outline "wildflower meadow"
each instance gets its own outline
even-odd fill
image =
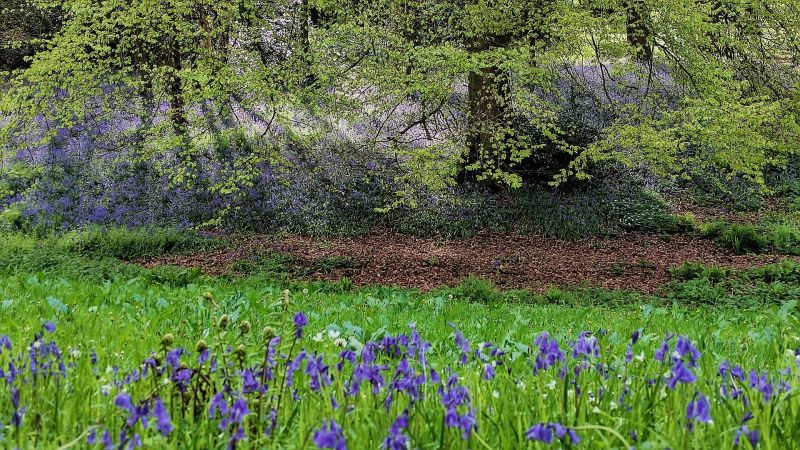
[[[800,449],[800,0],[0,0],[0,449],[265,449],[404,450],[483,449]]]

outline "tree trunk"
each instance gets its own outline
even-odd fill
[[[506,71],[496,66],[479,67],[468,74],[467,98],[468,108],[468,128],[467,151],[462,160],[462,165],[458,178],[459,182],[475,181],[483,166],[502,168],[507,166],[507,158],[497,135],[498,129],[507,125],[508,114],[511,101],[510,78]],[[509,35],[501,37],[476,37],[471,40],[469,47],[471,53],[477,54],[508,45],[511,40]]]
[[[653,53],[651,38],[651,32],[648,25],[649,18],[646,15],[645,5],[643,0],[626,0],[623,2],[626,12],[626,32],[628,43],[633,49],[636,59],[643,62],[651,62]]]

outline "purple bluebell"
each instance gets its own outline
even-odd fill
[[[490,381],[494,379],[496,375],[495,367],[493,363],[489,363],[484,365],[483,378],[488,381]]]
[[[13,412],[11,418],[11,424],[16,428],[20,428],[22,425],[23,418],[27,409],[26,407],[21,407],[20,402],[20,391],[16,387],[12,387],[11,392],[11,403],[13,408]]]
[[[202,350],[198,356],[198,365],[202,365],[209,360],[210,356],[210,350],[206,348],[207,349]]]
[[[701,355],[699,351],[694,347],[688,337],[684,336],[679,336],[677,342],[675,351],[685,362],[687,354],[688,356],[689,367],[695,367],[697,361]]]
[[[762,372],[760,378],[755,370],[751,370],[749,374],[749,386],[758,390],[762,394],[764,402],[768,402],[772,397],[774,393],[774,387],[773,383],[769,380],[767,371]]]
[[[685,366],[681,360],[676,360],[671,368],[671,377],[667,383],[667,387],[670,389],[675,389],[676,385],[679,383],[689,384],[694,383],[697,379],[695,375]]]
[[[341,372],[343,370],[345,361],[351,364],[355,364],[357,359],[357,355],[351,349],[347,349],[339,353],[339,357],[340,359],[336,366],[337,371]]]
[[[579,357],[588,358],[592,357],[596,358],[600,356],[600,352],[597,338],[593,336],[588,331],[584,331],[579,334],[578,339],[574,342],[572,355],[573,359],[578,359]]]
[[[100,441],[103,446],[106,450],[110,450],[114,448],[114,444],[110,432],[106,429],[103,433]]]
[[[466,339],[461,331],[455,327],[455,325],[451,323],[450,326],[454,328],[455,332],[455,343],[461,352],[459,361],[462,365],[467,363],[468,359],[468,355],[470,351],[470,345],[468,340]]]
[[[56,325],[52,322],[48,321],[43,324],[43,327],[47,332],[52,333],[56,331]]]
[[[228,414],[228,404],[225,398],[225,393],[222,391],[218,391],[212,398],[209,408],[209,418],[212,419],[218,414],[223,417]]]
[[[532,426],[526,433],[526,439],[542,442],[548,444],[552,443],[554,437],[561,440],[567,435],[570,439],[570,444],[574,445],[579,443],[581,440],[575,431],[558,423],[555,422],[551,423],[539,423]]]
[[[546,370],[556,364],[556,362],[564,362],[564,356],[555,339],[550,339],[548,332],[543,332],[536,338],[534,343],[538,347],[539,351],[536,358],[534,368],[534,375],[538,374],[539,371]]]
[[[286,373],[286,387],[292,387],[294,383],[294,373],[301,368],[301,363],[306,359],[307,355],[305,350],[301,350],[295,357],[287,366]]]
[[[152,414],[156,421],[156,428],[162,435],[166,437],[172,432],[173,428],[169,414],[167,411],[163,402],[160,398],[156,398],[154,405]]]
[[[306,327],[308,323],[306,315],[302,312],[297,312],[294,317],[295,335],[295,339],[301,339],[303,336],[303,331],[305,327]]]
[[[408,447],[408,437],[403,432],[409,427],[409,413],[407,409],[401,414],[400,414],[392,424],[387,435],[382,444],[382,448],[386,450],[406,450]]]
[[[710,415],[710,405],[706,397],[702,393],[698,393],[695,398],[688,403],[686,416],[687,420],[687,425],[690,430],[693,430],[694,422],[710,423],[712,421]]]
[[[658,349],[656,351],[654,355],[654,359],[658,361],[664,361],[665,357],[670,351],[670,346],[669,342],[674,335],[668,334],[662,342]]]
[[[323,421],[321,428],[315,431],[313,435],[313,442],[318,448],[323,449],[346,450],[346,442],[344,437],[343,430],[333,419],[327,420],[327,419]]]
[[[306,362],[306,368],[305,372],[310,381],[310,388],[315,392],[319,392],[321,388],[328,386],[332,382],[328,371],[329,367],[323,363],[323,356],[314,354],[315,355],[309,357]]]
[[[11,341],[7,335],[0,335],[0,354],[2,354],[2,349],[4,348],[7,350],[11,351],[12,349]]]
[[[170,350],[167,354],[165,359],[167,363],[173,370],[177,369],[180,365],[180,357],[184,352],[184,348],[175,348],[177,349]]]
[[[741,427],[736,430],[734,440],[734,445],[739,446],[742,435],[743,437],[744,435],[751,445],[752,449],[756,449],[758,446],[760,435],[759,430],[749,430],[748,425],[741,425]]]

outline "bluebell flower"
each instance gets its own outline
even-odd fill
[[[323,449],[346,450],[346,444],[342,428],[337,424],[335,420],[331,419],[332,420],[323,420],[321,428],[315,431],[313,435],[313,442],[318,448]]]
[[[748,441],[753,449],[757,449],[760,436],[759,430],[749,430],[748,425],[741,425],[739,429],[735,432],[734,445],[740,445],[740,437],[745,436]]]
[[[303,336],[303,331],[308,322],[306,316],[303,312],[299,312],[294,315],[295,337],[297,339],[301,339]]]
[[[56,325],[52,322],[48,321],[43,324],[43,327],[47,332],[52,333],[56,331]]]
[[[306,368],[305,372],[310,380],[310,387],[314,392],[318,392],[322,387],[326,387],[332,382],[328,372],[329,367],[323,363],[322,355],[315,355],[308,358],[306,362]]]
[[[286,387],[292,387],[294,383],[294,373],[300,369],[302,362],[306,359],[307,355],[306,351],[302,349],[288,365],[286,371]]]
[[[347,349],[339,353],[339,357],[340,359],[336,366],[337,371],[341,372],[343,370],[345,361],[351,364],[355,364],[357,359],[356,353],[349,349]]]
[[[637,329],[635,330],[634,330],[631,336],[631,340],[630,340],[632,345],[635,345],[638,341],[640,337],[640,331],[641,330]]]
[[[100,442],[106,450],[109,450],[113,449],[114,445],[113,440],[109,431],[109,430],[106,429],[103,433],[101,437]]]
[[[218,414],[223,417],[228,414],[228,405],[225,396],[224,392],[218,391],[212,398],[209,408],[209,418],[212,419]]]
[[[548,332],[543,332],[536,338],[534,343],[538,347],[539,351],[537,355],[534,367],[534,374],[538,374],[539,371],[548,369],[553,366],[556,362],[560,362],[564,361],[564,356],[555,339],[550,339]]]
[[[409,413],[407,408],[402,414],[398,416],[391,426],[387,435],[382,444],[382,448],[386,450],[406,450],[408,447],[408,437],[402,432],[407,429],[409,424]]]
[[[173,370],[178,368],[180,364],[179,361],[181,356],[184,352],[184,348],[178,348],[171,350],[167,353],[166,358],[166,362]]]
[[[202,350],[198,356],[198,365],[202,365],[209,360],[210,356],[210,350],[206,348],[206,349]]]
[[[450,323],[450,326],[454,328],[455,332],[455,340],[456,346],[461,350],[460,360],[459,360],[462,365],[467,363],[468,359],[468,355],[470,351],[470,347],[469,342],[464,336],[460,330],[456,328],[454,324]]]
[[[709,423],[712,421],[710,415],[710,406],[708,400],[702,393],[698,393],[694,400],[690,401],[687,407],[687,411],[686,415],[688,428],[692,431],[695,422]]]
[[[664,361],[665,356],[669,353],[670,347],[669,342],[673,336],[669,333],[662,342],[658,349],[656,351],[654,355],[654,359],[658,361]]]
[[[5,348],[5,349],[10,351],[12,348],[11,342],[8,336],[6,335],[0,335],[0,354],[2,354],[2,349]]]
[[[494,379],[496,375],[495,367],[493,363],[489,363],[484,366],[483,377],[485,380],[490,381]]]
[[[676,346],[676,352],[683,360],[688,355],[689,367],[695,367],[697,361],[701,355],[698,350],[694,347],[688,337],[684,336],[679,336]]]
[[[242,378],[242,389],[244,394],[248,394],[256,391],[262,392],[262,386],[256,378],[252,370],[246,368],[241,372]]]
[[[585,358],[593,357],[596,358],[600,356],[599,345],[596,337],[592,336],[588,331],[584,331],[579,334],[578,339],[574,342],[572,355],[573,359],[578,359],[580,355]]]
[[[755,370],[751,370],[749,374],[749,386],[758,390],[762,394],[764,402],[768,402],[774,394],[774,387],[772,382],[768,378],[768,374],[765,370],[760,377]]]
[[[163,402],[160,398],[156,398],[154,406],[152,415],[156,420],[156,428],[162,435],[166,437],[172,432],[173,428],[170,417],[167,411]]]
[[[567,436],[570,438],[570,444],[574,445],[579,443],[581,440],[575,431],[560,424],[554,422],[552,423],[539,423],[532,426],[526,433],[526,439],[533,440],[549,444],[553,443],[553,438],[555,437],[560,440]]]
[[[22,425],[23,418],[27,408],[21,407],[20,402],[20,391],[16,387],[12,387],[11,394],[11,403],[13,408],[13,412],[11,418],[11,424],[16,428],[20,428]]]
[[[697,379],[695,375],[685,366],[681,360],[676,360],[671,368],[671,377],[666,386],[670,389],[675,389],[676,385],[679,383],[689,384],[694,383]]]

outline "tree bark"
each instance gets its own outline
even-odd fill
[[[648,24],[649,20],[647,16],[643,0],[624,0],[623,4],[626,12],[626,34],[629,45],[632,47],[636,58],[643,62],[651,62],[653,54],[652,40],[652,34]]]
[[[498,141],[497,130],[506,125],[511,101],[510,77],[506,71],[497,66],[479,67],[468,73],[467,97],[468,109],[468,126],[467,151],[462,160],[462,165],[458,178],[460,182],[475,181],[480,170],[469,170],[470,166],[489,163],[499,168],[506,166],[507,157],[502,150],[502,142]],[[474,55],[509,45],[511,36],[492,37],[482,36],[471,39],[468,50]]]

